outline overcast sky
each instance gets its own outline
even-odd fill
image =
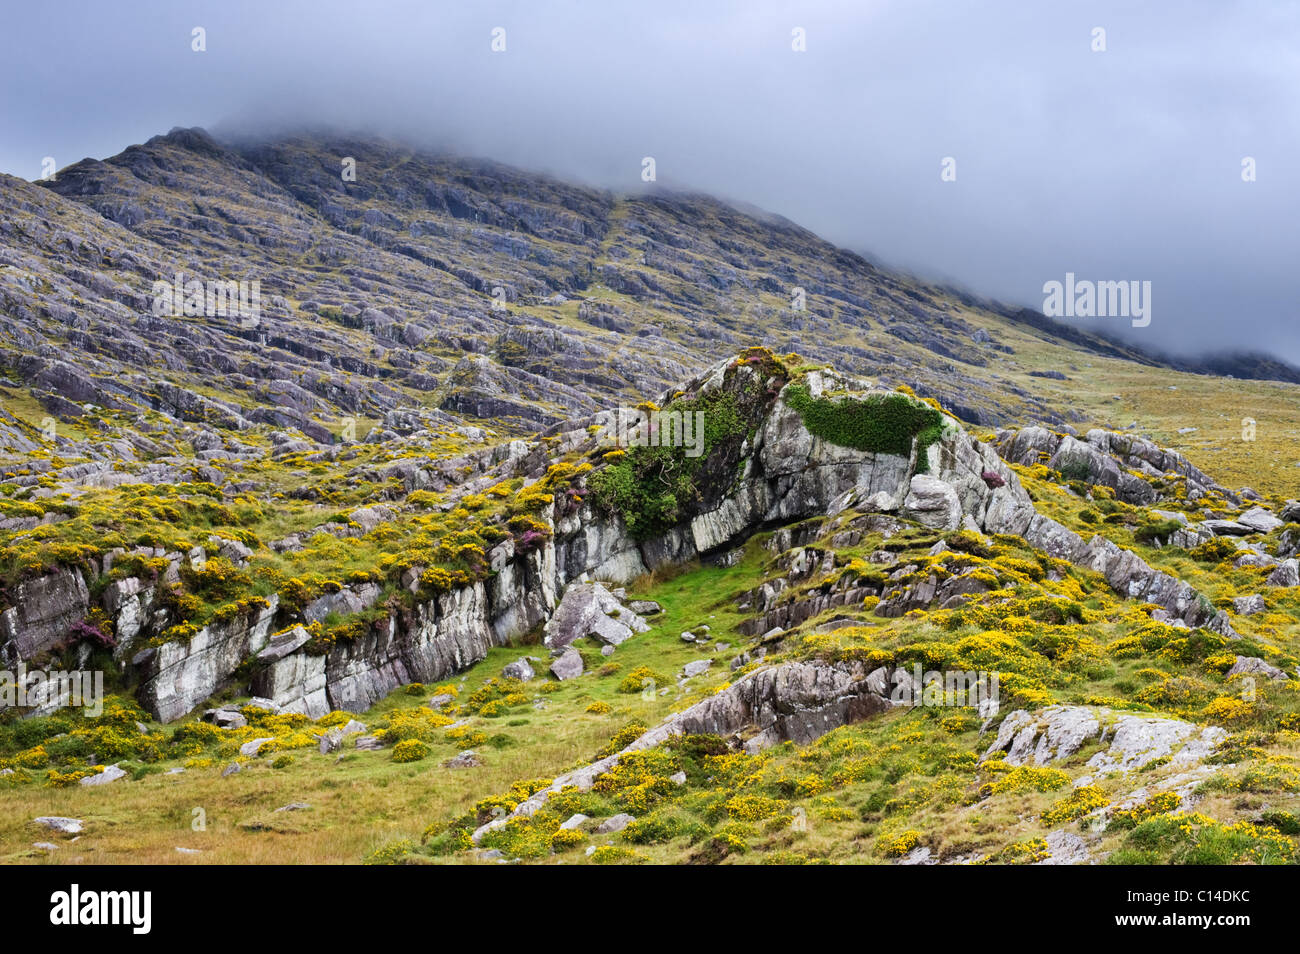
[[[639,188],[642,157],[654,156],[660,182],[704,190],[776,211],[840,244],[928,277],[956,281],[980,293],[1041,308],[1044,283],[1073,272],[1081,279],[1151,281],[1151,324],[1132,330],[1126,320],[1073,319],[1085,326],[1124,330],[1150,346],[1179,350],[1262,349],[1300,363],[1300,318],[1295,277],[1300,271],[1300,4],[1286,0],[1093,0],[851,0],[796,3],[598,0],[524,0],[516,3],[364,0],[137,0],[127,3],[49,1],[8,5],[0,38],[0,170],[35,180],[47,155],[61,167],[86,156],[106,157],[177,125],[223,129],[318,124],[379,132],[621,189]],[[956,181],[940,181],[943,158],[956,159]],[[191,50],[193,27],[206,30],[206,52]],[[1257,181],[1242,180],[1242,158],[1255,159]],[[505,52],[491,50],[496,27],[505,28]],[[792,49],[795,28],[804,30],[806,51]],[[1095,52],[1097,27],[1104,29],[1105,52]]]

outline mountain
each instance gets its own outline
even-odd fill
[[[878,268],[785,221],[688,194],[617,196],[501,167],[342,138],[220,143],[198,130],[179,130],[104,162],[78,162],[47,184],[1,184],[0,389],[0,800],[0,847],[13,860],[203,861],[713,863],[1255,863],[1299,860],[1300,501],[1294,500],[1295,385],[1195,375],[1133,350]],[[178,834],[176,798],[208,806],[215,827]],[[70,838],[31,847],[33,820]],[[199,314],[184,314],[189,279],[202,281]],[[79,673],[99,674],[107,698],[88,692]]]

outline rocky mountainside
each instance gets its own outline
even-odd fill
[[[175,130],[105,161],[83,160],[38,185],[6,177],[0,185],[0,224],[5,246],[0,268],[0,312],[6,344],[0,363],[56,417],[81,418],[85,407],[162,414],[185,422],[272,423],[323,441],[343,417],[360,418],[400,430],[400,411],[418,407],[511,425],[522,432],[621,400],[635,402],[740,347],[758,343],[915,387],[977,424],[1023,418],[1061,421],[1062,409],[1028,389],[1007,384],[1025,326],[936,287],[890,273],[777,217],[743,213],[707,197],[655,192],[623,197],[485,163],[428,155],[377,142],[324,138],[221,144],[200,130]],[[202,281],[260,281],[261,311],[257,322],[152,314],[152,284],[179,274]],[[1079,334],[1085,353],[1140,355]],[[343,159],[355,160],[355,182],[342,178]]]
[[[101,712],[70,706],[69,686],[52,677],[11,702],[0,684],[1,852],[14,859],[265,860],[272,837],[295,861],[891,862],[895,863],[1296,862],[1300,829],[1300,506],[1288,480],[1251,458],[1181,450],[1108,420],[1120,381],[1152,409],[1215,388],[1206,419],[1290,394],[1286,386],[1197,379],[1083,334],[1065,338],[942,289],[886,272],[786,222],[691,195],[616,196],[494,166],[343,139],[224,144],[191,129],[64,170],[50,183],[0,182],[0,468],[0,669],[101,673],[109,696]],[[154,294],[178,272],[207,281],[260,282],[260,308],[251,314],[155,314]],[[167,805],[200,791],[223,827],[181,843]],[[1270,448],[1290,440],[1267,403],[1257,413]],[[74,837],[33,847],[33,824]]]
[[[33,714],[76,744],[24,746],[14,734],[4,770],[21,787],[41,768],[51,784],[99,787],[174,757],[196,771],[233,756],[226,773],[293,765],[292,750],[387,752],[398,765],[428,758],[433,743],[460,749],[443,771],[482,768],[483,725],[514,710],[615,712],[593,686],[611,675],[662,723],[632,720],[591,760],[550,762],[551,775],[481,799],[471,813],[432,826],[429,850],[394,842],[379,860],[422,860],[461,850],[479,859],[553,857],[593,836],[627,835],[590,846],[595,861],[641,860],[633,843],[676,845],[698,861],[740,857],[760,834],[745,818],[769,819],[765,850],[777,851],[794,790],[769,779],[722,812],[732,817],[697,847],[713,810],[689,809],[692,785],[711,791],[682,741],[758,769],[792,750],[814,760],[822,740],[865,724],[871,733],[903,731],[891,714],[911,710],[928,718],[914,742],[931,747],[951,795],[884,811],[867,852],[885,860],[1078,862],[1133,855],[1122,833],[1151,816],[1241,835],[1230,860],[1292,859],[1297,847],[1286,833],[1295,767],[1294,643],[1300,503],[1226,489],[1177,453],[1129,435],[1092,431],[1084,439],[1038,427],[975,435],[936,402],[754,347],[668,390],[639,413],[705,414],[698,456],[685,446],[619,445],[607,414],[571,418],[533,441],[514,440],[446,457],[425,430],[396,457],[344,463],[351,485],[364,473],[373,501],[308,529],[273,539],[252,472],[278,465],[330,472],[343,460],[299,447],[264,459],[209,458],[213,471],[233,464],[239,475],[164,487],[127,481],[106,491],[122,510],[105,513],[100,495],[37,497],[59,504],[12,537],[3,554],[13,574],[0,624],[0,650],[11,667],[109,667],[111,683],[128,696],[105,719],[137,726],[108,744],[99,717],[67,725],[58,695],[30,699]],[[944,840],[948,806],[1011,806],[1074,785],[1002,837]],[[1213,814],[1175,814],[1236,785],[1272,794],[1273,823],[1227,802]],[[135,546],[119,531],[133,518],[174,521],[186,542]],[[994,694],[975,702],[945,700],[950,672],[995,678]],[[667,620],[656,579],[697,591]],[[392,710],[392,699],[441,681],[426,705]],[[516,743],[547,751],[548,730],[538,728]],[[709,598],[697,589],[719,574],[731,582]],[[680,667],[675,694],[660,666]],[[496,669],[488,659],[505,651],[514,660]],[[98,543],[75,544],[96,526]],[[672,622],[694,620],[677,638]]]

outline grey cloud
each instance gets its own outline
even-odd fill
[[[158,0],[122,5],[96,2],[19,5],[7,11],[1,102],[0,170],[35,179],[47,154],[63,165],[87,155],[103,157],[179,124],[231,131],[322,124],[364,130],[509,162],[618,189],[637,189],[642,156],[655,156],[661,180],[765,207],[885,263],[960,283],[976,292],[1038,308],[1043,283],[1072,271],[1084,278],[1150,280],[1153,287],[1153,323],[1126,333],[1152,346],[1178,350],[1254,348],[1300,362],[1293,275],[1299,255],[1300,13],[1295,5],[1178,0],[1155,2],[1006,2],[620,3],[238,2],[190,5]],[[1241,182],[1241,157],[1257,159],[1258,182]],[[207,53],[189,49],[193,26],[207,29]],[[957,182],[940,182],[940,160],[957,160]],[[506,28],[506,52],[490,50],[491,29]],[[1090,32],[1106,29],[1107,52],[1090,51]],[[790,49],[794,27],[806,30],[807,52]]]

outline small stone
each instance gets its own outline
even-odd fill
[[[367,751],[373,751],[383,749],[383,741],[372,735],[361,735],[356,739],[355,746],[358,750]]]
[[[177,846],[176,845],[175,850],[178,854],[193,855],[202,854],[201,850]]]
[[[589,820],[589,816],[581,813],[575,813],[559,826],[563,830],[572,830],[577,828],[585,822]]]
[[[712,666],[712,660],[706,659],[692,661],[684,666],[682,671],[684,678],[692,678],[705,672]]]
[[[694,633],[687,631],[680,634],[681,641],[692,643],[696,640]]]
[[[436,711],[441,709],[453,701],[455,697],[449,693],[442,693],[431,698],[427,705]]]
[[[453,769],[465,769],[478,767],[482,764],[476,754],[473,750],[465,750],[454,757],[448,760],[443,763],[446,768]]]
[[[57,851],[58,846],[49,842],[34,842],[32,847],[49,852]]]
[[[289,812],[307,810],[311,808],[310,803],[300,802],[292,802],[274,810],[276,812]]]
[[[221,772],[221,777],[224,778],[242,771],[242,766],[238,763],[231,763]]]
[[[679,771],[669,777],[669,780],[675,784],[680,786],[685,784],[687,778],[685,773]]]

